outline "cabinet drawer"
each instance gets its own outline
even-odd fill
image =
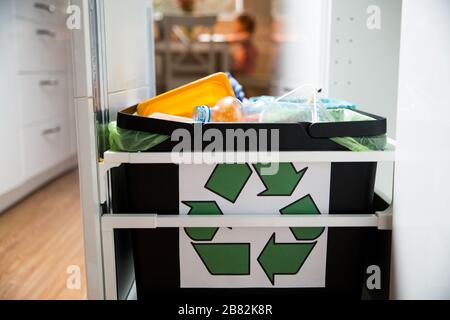
[[[18,71],[63,71],[67,68],[66,63],[68,51],[67,32],[63,29],[35,24],[27,21],[16,20],[16,24],[17,54],[17,63]]]
[[[68,156],[69,146],[69,136],[67,120],[64,118],[49,121],[44,124],[28,128],[24,130],[24,150],[25,176],[27,179],[33,177],[54,166],[62,161]]]
[[[18,98],[22,117],[22,126],[28,126],[58,116],[66,116],[68,112],[68,102],[66,78],[66,75],[50,75],[46,76],[36,75],[23,75],[18,77],[19,79],[19,89],[21,93]]]
[[[18,18],[23,18],[30,19],[38,23],[45,24],[49,24],[62,27],[64,26],[67,6],[67,0],[15,0],[15,13]]]

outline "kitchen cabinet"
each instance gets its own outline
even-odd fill
[[[2,141],[2,165],[0,169],[0,212],[41,185],[75,165],[75,127],[72,86],[72,80],[69,33],[65,25],[67,0],[2,0],[0,4],[0,30],[1,38],[0,63],[2,67],[0,77],[0,90],[2,98],[0,121],[0,130]]]
[[[1,150],[0,183],[0,195],[15,187],[19,184],[23,177],[21,162],[20,131],[20,126],[19,117],[10,116],[18,113],[14,102],[14,83],[10,81],[14,74],[13,66],[9,63],[13,60],[14,55],[12,50],[4,50],[4,48],[10,48],[13,37],[13,27],[12,29],[13,18],[11,14],[12,8],[12,1],[0,1],[0,71],[1,69],[0,78],[0,137]]]

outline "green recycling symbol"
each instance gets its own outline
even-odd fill
[[[250,243],[216,243],[212,242],[220,228],[184,228],[185,233],[192,241],[191,243],[195,251],[210,274],[214,276],[250,276],[251,257],[251,248]],[[291,232],[297,242],[287,243],[277,242],[276,233],[273,233],[258,257],[257,260],[272,285],[275,285],[275,275],[297,275],[317,244],[317,240],[323,233],[326,228],[318,227],[291,227]],[[247,164],[219,164],[214,169],[205,186],[207,190],[234,204],[239,197],[253,173],[252,168]],[[263,164],[252,165],[266,189],[257,196],[259,197],[291,197],[307,172],[308,167],[298,172],[292,163],[280,163],[278,172],[274,175],[262,175]],[[278,211],[283,215],[321,214],[311,195],[306,195]],[[189,215],[224,215],[216,201],[186,201],[182,203],[190,208]]]

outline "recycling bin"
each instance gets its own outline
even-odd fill
[[[323,227],[305,228],[249,228],[212,228],[176,228],[130,231],[132,236],[134,263],[138,298],[145,300],[166,295],[168,299],[192,297],[215,299],[219,297],[261,297],[281,296],[313,298],[345,298],[360,299],[366,294],[373,298],[388,298],[390,232],[371,228],[327,228]],[[260,163],[218,164],[123,164],[111,171],[112,209],[114,213],[173,215],[245,215],[368,214],[379,210],[379,200],[374,192],[377,163],[308,163],[282,162],[275,164],[277,170],[269,176],[262,172],[267,165]],[[226,130],[277,130],[279,138],[278,151],[344,151],[348,150],[331,139],[339,137],[383,136],[386,132],[386,119],[359,111],[352,111],[371,117],[372,121],[325,123],[297,123],[275,124],[254,123],[210,124],[201,125],[203,132],[212,129],[222,133],[226,144],[231,137]],[[195,125],[134,116],[136,106],[119,113],[117,125],[121,128],[170,136],[175,130],[183,129],[195,136]],[[381,269],[382,289],[373,294],[367,289],[368,269],[371,265]],[[168,140],[146,152],[171,152],[177,143]],[[236,147],[235,151],[264,151],[249,143]],[[208,141],[202,141],[200,152],[208,148]],[[192,140],[192,148],[199,147]]]

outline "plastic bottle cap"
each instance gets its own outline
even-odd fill
[[[211,120],[211,110],[209,106],[200,106],[196,108],[196,118],[194,119],[196,122],[205,123],[209,123]]]

